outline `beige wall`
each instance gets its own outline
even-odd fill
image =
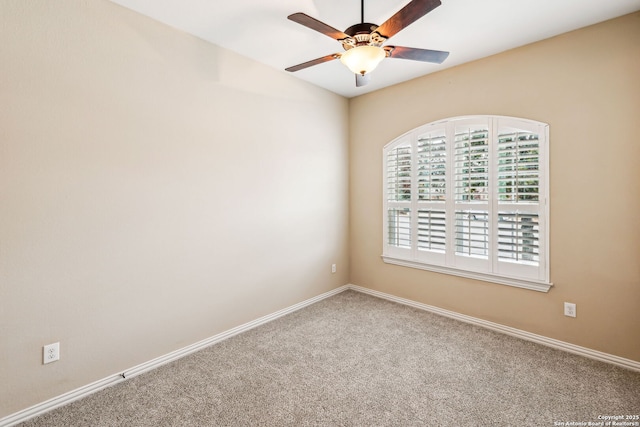
[[[353,99],[350,104],[350,215],[351,279],[352,283],[634,360],[640,361],[640,141],[640,12],[444,71]],[[490,114],[522,117],[548,123],[550,127],[550,216],[551,279],[555,285],[548,294],[384,264],[382,260],[382,148],[389,141],[415,127],[443,118],[474,114]],[[563,301],[577,303],[577,318],[563,317]]]
[[[0,7],[0,418],[17,411],[348,283],[348,100],[160,24],[107,1],[42,1],[2,0]],[[62,360],[42,366],[42,345],[60,341]],[[331,263],[338,264],[338,273],[331,274]]]

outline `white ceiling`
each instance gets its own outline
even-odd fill
[[[442,65],[387,58],[371,74],[371,84],[356,89],[354,75],[339,61],[332,61],[296,72],[292,75],[346,97],[352,97],[447,68],[636,11],[640,10],[640,0],[442,0],[442,5],[391,38],[386,44],[447,51],[451,53]],[[171,26],[280,70],[316,58],[343,51],[339,42],[287,19],[288,14],[302,12],[342,31],[352,25],[360,22],[360,1],[355,0],[110,0]],[[365,0],[365,21],[380,25],[407,4],[410,0]]]

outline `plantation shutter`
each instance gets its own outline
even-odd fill
[[[401,145],[388,152],[387,157],[387,200],[392,201],[397,201],[410,200],[411,196],[411,145]]]
[[[447,158],[446,153],[446,139],[444,130],[423,135],[418,138],[417,143],[418,181],[418,200],[423,201],[444,201],[446,188],[446,162]]]
[[[427,128],[417,134],[415,141],[416,150],[417,184],[418,193],[415,208],[417,213],[416,224],[416,258],[426,262],[444,263],[447,244],[447,219],[445,202],[447,193],[447,163],[448,159],[447,150],[446,128],[441,126]]]
[[[409,132],[386,145],[383,151],[384,175],[384,248],[383,258],[386,262],[545,291],[549,289],[548,248],[548,168],[547,149],[548,125],[524,119],[495,116],[471,116],[444,120],[424,125]]]
[[[456,202],[486,202],[489,197],[489,130],[487,125],[473,127],[457,127],[455,137],[455,176]]]
[[[538,265],[540,260],[539,255],[539,214],[516,212],[499,212],[498,229],[498,255],[499,259],[517,262],[524,262]]]
[[[430,250],[444,253],[446,248],[446,211],[442,210],[418,209],[418,250]]]
[[[400,142],[387,151],[385,161],[385,178],[387,211],[385,220],[386,238],[386,244],[399,252],[412,250],[412,218],[411,209],[412,187],[412,147],[408,139]]]
[[[541,165],[544,159],[541,153],[541,139],[544,135],[542,129],[527,123],[504,119],[498,124],[496,153],[497,175],[496,193],[497,197],[496,234],[497,244],[495,270],[504,274],[510,274],[537,279],[544,278],[545,265],[544,252],[541,246],[542,231],[546,228],[545,215],[546,195],[540,191],[545,181],[541,171]]]
[[[454,151],[455,210],[453,214],[455,226],[454,231],[455,265],[467,269],[477,271],[489,271],[490,241],[489,205],[490,191],[490,129],[487,122],[462,122],[456,124],[453,143]]]
[[[489,254],[489,215],[487,211],[479,210],[456,210],[455,215],[455,242],[456,254],[486,258]]]
[[[500,202],[539,202],[539,136],[530,132],[521,131],[506,133],[498,135],[498,194]]]
[[[411,214],[409,208],[388,208],[388,244],[394,246],[402,248],[411,248],[411,237],[412,233],[411,224]]]

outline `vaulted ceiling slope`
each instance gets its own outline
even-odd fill
[[[362,87],[356,87],[353,74],[339,61],[331,61],[296,72],[292,75],[346,97],[353,97],[401,82],[590,25],[640,10],[640,0],[443,0],[441,5],[391,38],[389,44],[450,52],[449,57],[441,65],[407,60],[385,59],[371,75],[371,83]],[[253,0],[231,1],[193,0],[110,0],[116,3],[171,26],[280,70],[313,59],[343,51],[342,46],[336,41],[286,18],[293,13],[302,12],[341,31],[361,21],[361,2],[357,0]],[[364,21],[380,25],[409,3],[409,0],[364,0]]]

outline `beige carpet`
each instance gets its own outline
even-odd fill
[[[24,426],[430,426],[555,426],[569,422],[598,422],[600,416],[640,414],[640,373],[587,359],[353,291],[347,291],[145,374],[139,376],[26,422]]]

